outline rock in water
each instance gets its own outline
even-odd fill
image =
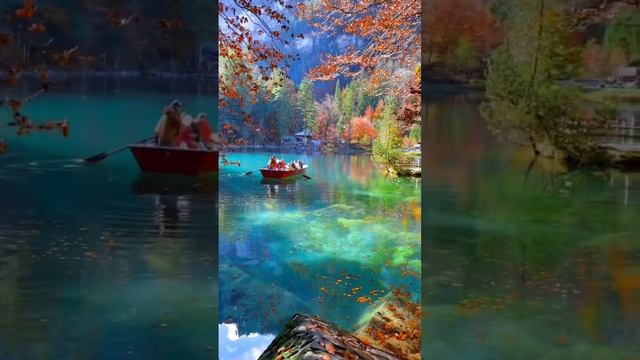
[[[318,319],[296,313],[290,321],[288,321],[283,330],[274,340],[259,358],[259,360],[293,359],[308,360],[335,360],[339,359],[356,360],[394,360],[399,359],[389,353],[366,344],[357,338],[333,325]]]
[[[394,290],[394,292],[389,294],[383,299],[382,303],[360,321],[361,326],[355,335],[360,339],[374,346],[396,354],[400,359],[415,360],[420,360],[421,342],[421,333],[420,329],[421,315],[421,310],[419,305],[412,302],[410,294],[401,290]]]

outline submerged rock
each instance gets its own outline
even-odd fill
[[[290,321],[288,321],[283,330],[274,340],[258,359],[261,360],[284,359],[319,360],[355,359],[371,360],[392,360],[398,358],[389,353],[371,346],[333,325],[318,319],[296,313]]]
[[[360,321],[360,327],[355,335],[360,339],[374,346],[396,354],[400,359],[419,360],[421,348],[421,333],[420,329],[421,315],[421,310],[419,305],[412,302],[409,293],[397,290],[392,293],[387,295],[380,305],[374,309]]]

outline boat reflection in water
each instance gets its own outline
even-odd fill
[[[162,195],[196,195],[200,197],[209,196],[217,199],[218,189],[218,178],[216,174],[212,174],[196,177],[173,175],[168,175],[141,173],[132,186],[132,192],[141,195],[155,194]]]
[[[273,179],[263,178],[260,183],[266,187],[267,191],[267,196],[270,198],[276,197],[279,192],[283,191],[289,194],[293,194],[300,191],[301,185],[299,180],[281,179]]]
[[[159,236],[180,236],[182,227],[186,227],[193,220],[191,219],[193,202],[201,203],[205,202],[213,205],[217,202],[218,186],[217,176],[212,175],[193,177],[170,175],[148,174],[142,173],[133,184],[131,189],[133,193],[140,195],[147,195],[153,197],[154,210],[153,221],[159,232]],[[217,222],[217,214],[210,214],[215,216]]]

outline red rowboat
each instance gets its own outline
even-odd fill
[[[301,169],[281,170],[264,168],[260,169],[260,171],[265,178],[280,179],[287,178],[300,175],[303,175],[308,167],[308,165],[303,165],[303,168]]]
[[[218,150],[201,150],[166,147],[151,145],[137,144],[129,147],[140,168],[143,172],[156,173],[165,173],[191,175],[193,176],[205,173],[216,172],[219,170],[218,161]]]

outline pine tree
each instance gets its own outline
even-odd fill
[[[314,131],[316,127],[316,121],[317,111],[314,98],[313,91],[313,84],[309,77],[305,77],[301,83],[299,88],[298,97],[298,108],[304,120],[307,127]]]
[[[276,129],[280,136],[287,135],[291,130],[294,120],[295,112],[293,100],[295,89],[291,81],[279,70],[274,70],[271,77],[274,83],[271,90],[272,98],[272,109],[275,113],[276,119]]]
[[[351,135],[350,132],[350,124],[351,120],[355,115],[355,91],[354,86],[352,81],[346,87],[343,92],[341,108],[341,120],[338,126],[340,132],[344,134],[349,140]]]

